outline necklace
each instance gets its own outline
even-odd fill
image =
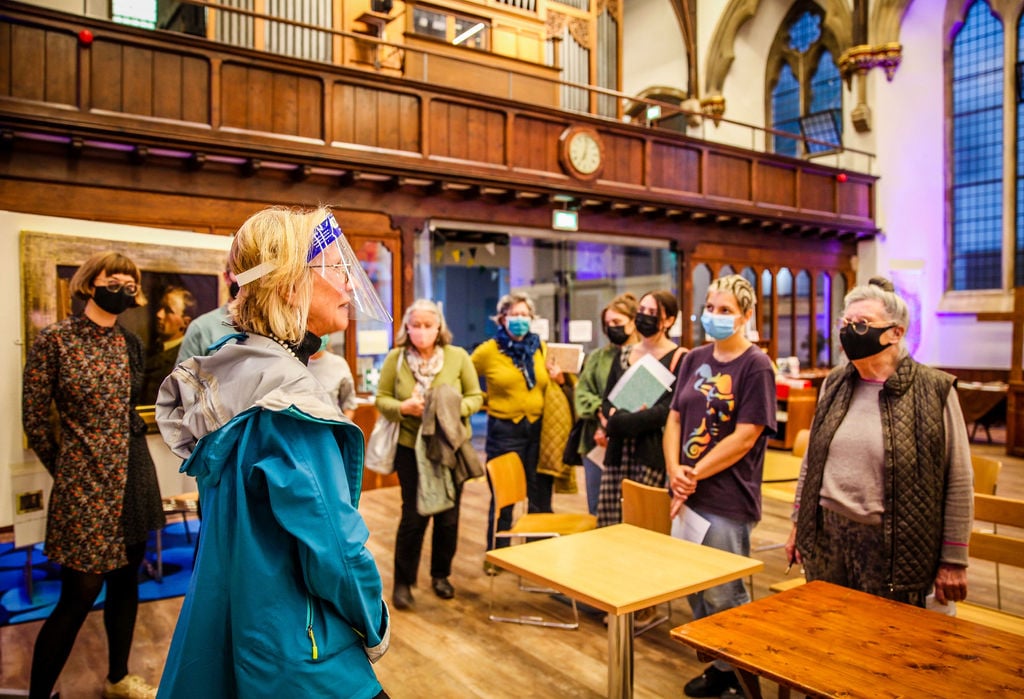
[[[290,356],[294,358],[298,358],[294,350],[291,345],[284,340],[278,337],[274,333],[270,333],[268,337],[274,341],[287,351]]]

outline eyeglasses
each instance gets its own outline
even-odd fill
[[[343,286],[348,285],[350,281],[350,277],[347,263],[336,263],[332,264],[320,264],[308,265],[308,268],[318,271],[326,280],[329,274],[338,279]]]
[[[108,291],[115,293],[123,293],[128,296],[135,297],[139,291],[137,284],[133,282],[123,282],[116,279],[111,279],[102,284],[97,284],[97,286],[103,285]]]
[[[882,325],[874,324],[864,321],[852,321],[842,318],[837,321],[837,326],[839,330],[849,327],[856,335],[865,335],[870,328],[876,328],[886,330],[897,327],[897,324]]]

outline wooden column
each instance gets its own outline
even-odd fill
[[[984,321],[998,320],[1003,321],[1010,320],[1012,324],[1012,336],[1010,369],[1007,399],[1007,439],[1006,448],[1007,454],[1015,456],[1024,456],[1024,286],[1019,286],[1014,289],[1014,306],[1011,314],[1001,313],[979,314],[978,319]]]

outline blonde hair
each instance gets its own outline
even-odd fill
[[[312,298],[313,280],[306,261],[315,228],[330,212],[325,206],[314,209],[292,209],[284,207],[272,207],[258,212],[245,221],[235,235],[228,257],[228,271],[236,275],[265,263],[273,264],[273,269],[241,287],[238,295],[229,307],[234,324],[241,330],[275,337],[296,344],[305,336],[309,305]]]
[[[601,315],[602,325],[607,325],[606,318],[606,312],[613,311],[621,314],[634,321],[638,311],[638,300],[635,295],[629,292],[626,292],[617,296],[602,310]]]
[[[69,285],[70,294],[85,301],[93,296],[93,288],[95,280],[100,274],[105,272],[109,276],[115,274],[126,274],[132,277],[138,287],[138,292],[134,298],[135,307],[146,306],[147,300],[141,286],[141,273],[137,265],[129,258],[115,251],[105,251],[94,254],[83,263],[73,275]]]
[[[402,320],[401,325],[396,335],[395,345],[408,347],[412,344],[408,336],[407,326],[413,313],[417,311],[424,311],[434,313],[438,320],[439,330],[435,345],[442,347],[451,343],[452,336],[441,309],[433,300],[422,298],[416,300],[406,308]]]
[[[714,292],[723,292],[732,293],[742,314],[756,307],[756,294],[752,285],[746,278],[737,274],[732,274],[717,278],[709,285],[707,294],[709,295]]]
[[[496,308],[497,314],[491,318],[496,323],[500,324],[502,318],[507,315],[510,309],[518,303],[523,303],[527,305],[531,318],[536,316],[536,311],[533,299],[525,292],[513,292],[503,295],[499,300]]]

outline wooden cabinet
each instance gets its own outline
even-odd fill
[[[792,388],[781,384],[777,388],[777,419],[778,427],[776,437],[768,439],[768,447],[791,450],[797,433],[802,429],[810,429],[816,405],[817,388]]]

